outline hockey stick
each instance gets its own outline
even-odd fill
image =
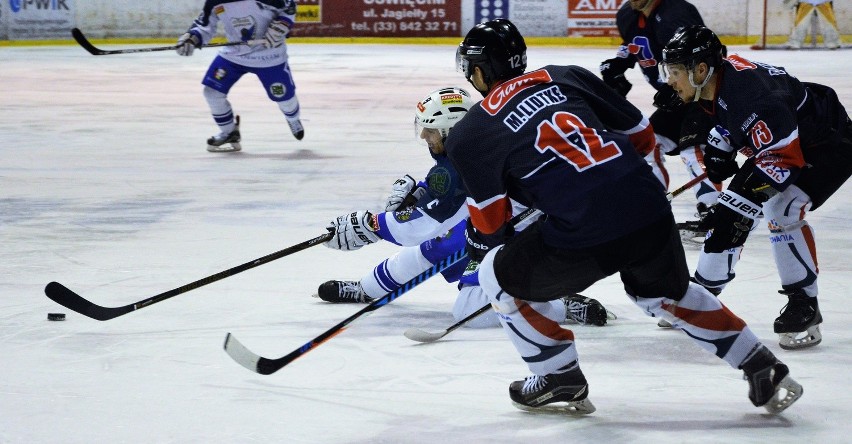
[[[691,188],[706,178],[708,177],[706,172],[692,179],[680,187],[676,189],[671,192],[667,193],[666,197],[670,202],[675,197],[681,194],[687,190]]]
[[[474,312],[440,332],[431,333],[417,328],[409,328],[404,333],[405,336],[413,341],[427,343],[437,341],[453,331],[464,325],[471,320],[486,312],[491,307],[490,303],[478,309]],[[522,221],[534,215],[538,215],[539,211],[533,208],[528,208],[514,217],[509,223],[514,226],[518,224]]]
[[[232,359],[244,367],[254,372],[264,375],[269,375],[276,372],[292,362],[338,334],[342,333],[348,325],[364,315],[372,312],[386,305],[432,276],[444,270],[467,256],[466,251],[462,249],[452,254],[410,280],[394,291],[376,299],[365,307],[300,347],[282,357],[273,359],[260,356],[248,349],[230,333],[225,336],[224,349]]]
[[[74,27],[71,31],[72,36],[79,45],[93,55],[108,55],[147,52],[164,51],[177,49],[178,45],[158,47],[112,50],[103,50],[96,47],[83,35],[82,31]],[[200,48],[215,47],[259,44],[259,41],[252,40],[247,42],[237,42],[215,43],[203,45]]]
[[[44,290],[47,297],[65,307],[89,317],[101,321],[112,319],[154,304],[178,295],[242,272],[330,240],[335,235],[329,232],[322,235],[268,255],[193,282],[132,304],[119,307],[106,307],[95,304],[87,300],[58,282],[50,282]]]
[[[469,315],[440,332],[429,332],[416,328],[409,328],[404,333],[405,337],[416,342],[429,343],[437,341],[458,328],[492,308],[490,303],[485,305]]]

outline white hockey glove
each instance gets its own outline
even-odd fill
[[[180,37],[176,45],[176,51],[178,55],[185,56],[191,56],[196,48],[199,48],[201,45],[201,39],[197,34],[193,33],[187,32]]]
[[[385,212],[400,210],[415,203],[421,197],[426,193],[425,189],[416,186],[416,182],[409,174],[393,182],[391,194],[385,200]]]
[[[272,21],[269,25],[262,41],[262,45],[267,48],[276,48],[281,46],[284,42],[290,30],[286,23],[279,21]]]
[[[324,243],[326,247],[339,250],[350,251],[359,249],[365,245],[376,242],[381,238],[375,233],[374,216],[368,211],[362,210],[338,217],[334,220],[330,222],[326,228],[335,235],[332,239]]]

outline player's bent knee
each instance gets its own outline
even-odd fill
[[[485,257],[480,264],[478,275],[480,286],[488,297],[492,305],[497,312],[504,314],[512,313],[518,310],[514,297],[504,292],[497,280],[494,269],[494,259],[497,253],[503,246],[492,249]]]

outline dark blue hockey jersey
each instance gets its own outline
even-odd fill
[[[836,145],[838,140],[828,140],[839,135],[836,129],[845,127],[848,117],[847,113],[832,89],[823,85],[801,82],[783,68],[749,60],[733,54],[725,60],[717,75],[714,101],[703,100],[698,103],[714,118],[715,128],[709,132],[708,144],[728,152],[738,150],[747,157],[754,157],[756,169],[765,177],[768,184],[782,191],[794,182],[807,162],[807,150]]]
[[[704,25],[702,18],[696,8],[691,4],[683,0],[661,0],[647,19],[640,11],[633,10],[628,2],[624,2],[616,15],[616,23],[622,42],[616,57],[629,59],[632,64],[637,62],[646,79],[655,89],[659,89],[661,85],[659,81],[658,63],[661,59],[661,52],[666,43],[671,39],[679,27],[693,25]]]
[[[548,66],[507,81],[496,87],[455,126],[445,143],[448,155],[462,178],[469,195],[467,203],[473,225],[485,235],[490,245],[502,244],[512,213],[510,198],[543,211],[547,215],[542,227],[546,242],[561,248],[582,248],[615,239],[658,220],[671,210],[663,188],[641,156],[653,149],[655,139],[650,124],[638,109],[605,84],[594,74],[579,66]]]

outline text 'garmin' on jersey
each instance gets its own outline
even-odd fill
[[[493,116],[500,112],[503,106],[511,100],[517,94],[531,87],[544,83],[550,83],[552,79],[549,73],[545,69],[540,69],[509,80],[495,88],[481,103],[486,112]]]

